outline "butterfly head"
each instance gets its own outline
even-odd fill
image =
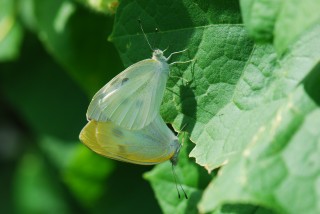
[[[172,146],[176,147],[175,148],[175,151],[173,155],[170,160],[172,164],[173,165],[175,166],[176,164],[177,166],[179,154],[180,153],[181,145],[178,140],[179,139],[176,139],[172,142],[174,142]]]
[[[163,55],[163,51],[162,51],[159,49],[155,49],[153,52],[152,60],[153,59],[154,59],[158,61],[162,61],[166,62],[167,60],[167,58]]]

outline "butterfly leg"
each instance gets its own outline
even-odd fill
[[[168,65],[181,64],[192,62],[196,60],[194,59],[186,61],[179,61],[171,63]]]
[[[167,58],[167,61],[170,60],[171,57],[175,54],[181,53],[187,51],[187,49],[184,49],[184,50],[171,53]]]

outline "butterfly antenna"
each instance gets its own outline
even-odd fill
[[[156,36],[159,32],[159,29],[157,28],[155,28],[155,34]],[[156,41],[157,40],[153,39],[153,44],[154,42],[153,47],[157,46],[156,45]]]
[[[169,45],[165,50],[162,51],[165,52],[169,49]]]
[[[142,32],[151,50],[154,51],[145,33],[143,29],[142,24],[140,19],[138,19],[139,24]]]
[[[176,187],[178,193],[178,197],[180,200],[180,193],[178,187],[178,182],[179,184],[179,185],[184,194],[185,198],[188,199],[188,197],[179,180],[179,182],[176,181],[178,180],[177,177],[174,167],[173,163],[172,165],[172,169],[173,175],[175,181]]]

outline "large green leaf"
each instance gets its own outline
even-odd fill
[[[320,135],[319,131],[320,123],[320,94],[318,93],[320,89],[320,63],[312,71],[280,104],[274,118],[266,123],[260,129],[244,151],[244,152],[233,157],[229,164],[221,170],[221,175],[208,187],[199,207],[202,212],[212,211],[218,205],[223,203],[242,202],[258,204],[262,204],[271,208],[280,213],[320,213],[319,204],[320,199],[319,194],[320,156]],[[228,187],[228,191],[224,190]]]
[[[251,36],[257,41],[273,40],[276,49],[278,53],[283,53],[292,45],[299,40],[300,36],[309,30],[320,22],[320,3],[316,0],[308,0],[304,1],[294,0],[287,0],[281,1],[273,0],[269,1],[261,0],[241,0],[241,6],[244,22]]]
[[[197,162],[204,166],[209,170],[213,169],[224,163],[231,156],[240,151],[251,141],[255,139],[255,135],[266,123],[274,118],[282,102],[306,75],[319,59],[320,54],[317,50],[320,44],[316,38],[320,28],[316,28],[308,34],[290,50],[290,55],[278,60],[275,55],[271,46],[267,45],[256,45],[252,51],[251,56],[246,65],[241,76],[236,85],[228,104],[219,110],[220,115],[211,119],[206,125],[199,137],[199,141],[196,146],[191,155],[197,158]]]
[[[212,13],[215,12],[217,17],[225,17],[224,21],[228,23],[214,24],[214,17],[209,16],[206,20],[206,13],[201,13],[201,8],[193,3],[188,1],[183,4],[179,1],[175,1],[175,6],[168,11],[170,7],[165,11],[173,16],[179,15],[187,21],[182,22],[184,26],[180,26],[180,22],[166,23],[159,22],[153,26],[159,26],[160,31],[159,34],[151,34],[150,38],[160,38],[162,44],[169,45],[169,50],[173,51],[188,48],[188,52],[178,59],[183,60],[196,58],[196,62],[181,66],[180,72],[176,66],[172,68],[171,77],[168,83],[168,89],[163,103],[162,114],[167,121],[171,121],[176,127],[186,125],[185,130],[191,133],[191,140],[198,144],[200,141],[208,145],[212,145],[212,140],[204,138],[205,127],[213,117],[218,119],[225,115],[221,115],[221,109],[229,103],[234,90],[253,48],[253,44],[248,38],[243,26],[238,24],[240,17],[239,11],[236,5],[225,6],[223,3],[210,5],[206,4],[205,6],[211,6]],[[122,56],[126,65],[133,61],[128,58],[130,57],[137,60],[147,58],[148,54],[143,53],[149,52],[148,47],[143,35],[119,35],[125,29],[130,32],[130,29],[135,28],[131,31],[139,32],[139,27],[136,19],[130,18],[135,25],[124,19],[131,14],[122,13],[122,7],[127,10],[131,7],[137,6],[135,2],[130,2],[126,6],[124,1],[119,7],[116,22],[120,19],[125,27],[117,23],[112,37],[121,53],[124,52]],[[195,24],[188,21],[186,9],[191,7],[190,13],[199,13],[203,16],[197,16],[198,20],[194,20]],[[142,6],[135,9],[137,18],[141,16],[141,20],[149,20],[142,17],[143,11]],[[212,21],[201,27],[192,27],[198,23],[198,25],[202,24],[206,21]],[[210,156],[211,150],[205,149]],[[207,155],[207,162],[212,158]],[[179,14],[175,10],[182,10]],[[200,163],[204,165],[209,163]],[[153,11],[156,6],[152,7]],[[185,55],[189,55],[188,59]],[[237,24],[230,24],[233,22]]]
[[[248,147],[253,144],[260,145],[258,148],[264,152],[269,152],[259,134],[266,133],[275,148],[283,147],[283,142],[291,146],[290,137],[302,131],[300,126],[293,127],[301,116],[297,113],[292,115],[293,124],[287,125],[287,118],[279,117],[279,112],[286,106],[291,106],[294,112],[296,102],[290,102],[300,84],[318,62],[320,58],[319,26],[314,22],[310,22],[307,28],[297,31],[286,28],[282,31],[281,41],[288,39],[286,44],[275,43],[275,48],[269,44],[255,44],[250,40],[247,32],[240,20],[240,13],[237,1],[184,1],[159,2],[151,1],[122,1],[117,11],[114,29],[111,39],[115,43],[123,61],[126,66],[143,59],[150,57],[151,52],[143,36],[139,31],[139,26],[136,20],[140,18],[152,46],[162,49],[169,47],[168,53],[188,48],[187,52],[178,56],[174,60],[184,61],[195,58],[195,63],[172,66],[169,80],[161,111],[162,116],[177,129],[186,125],[185,130],[190,133],[190,139],[196,144],[189,156],[196,158],[197,163],[210,171],[230,162],[241,164],[245,159],[245,155]],[[260,189],[261,198],[248,200],[254,196],[247,193],[243,189],[235,188],[236,194],[232,191],[228,194],[229,184],[236,175],[240,176],[241,167],[234,166],[231,171],[235,174],[229,177],[218,176],[218,180],[224,188],[213,196],[213,189],[207,190],[200,207],[202,211],[212,211],[225,203],[251,203],[268,206],[276,211],[293,212],[289,207],[282,207],[274,200],[270,200],[267,193]],[[271,181],[250,178],[251,182],[261,182],[264,186],[286,174],[277,175],[277,171],[269,174]],[[159,195],[164,194],[172,183],[167,183],[168,187],[164,188],[165,183],[158,181],[157,185],[152,181],[153,187]],[[252,173],[258,176],[262,174],[258,169],[259,164],[252,161]],[[292,181],[292,185],[296,185],[302,191],[309,190],[299,182]],[[167,211],[166,199],[158,197],[163,210]],[[276,11],[271,11],[267,21],[272,22],[275,18]],[[317,108],[312,102],[306,102],[306,107]],[[279,200],[287,201],[285,194],[281,194]],[[264,40],[269,40],[273,36],[260,33],[265,36]],[[289,4],[280,10],[284,11],[290,9]],[[159,29],[159,33],[151,33],[155,27]],[[318,196],[314,194],[312,200],[319,201]],[[306,93],[302,93],[301,99],[307,98]],[[270,128],[274,132],[267,132],[266,126]],[[280,50],[281,56],[276,53],[275,49]],[[279,138],[276,133],[285,134]],[[224,195],[233,196],[231,200]],[[185,202],[180,202],[181,206],[185,206]],[[166,173],[167,169],[163,168],[162,172]],[[219,195],[224,196],[218,201]],[[214,181],[210,186],[216,186]],[[315,205],[309,210],[315,210]],[[277,130],[277,126],[283,129]],[[243,4],[242,9],[247,5]]]

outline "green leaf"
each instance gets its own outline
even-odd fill
[[[180,152],[179,158],[179,162],[175,169],[177,176],[177,184],[174,179],[173,174],[171,163],[167,162],[162,164],[157,165],[153,170],[149,172],[144,174],[144,178],[148,180],[151,184],[156,194],[158,200],[162,209],[163,213],[198,213],[197,209],[197,205],[200,200],[202,193],[206,186],[213,176],[209,175],[205,170],[198,167],[192,160],[188,158],[188,154],[192,148],[190,140],[187,145],[183,146]],[[180,187],[180,183],[187,194],[188,199],[186,199]],[[181,198],[178,198],[178,190]],[[179,139],[183,140],[183,136]]]
[[[196,62],[181,66],[181,71],[176,67],[172,67],[171,73],[171,77],[168,82],[168,89],[163,102],[162,114],[167,121],[173,122],[174,126],[182,126],[186,124],[185,130],[191,133],[191,141],[198,143],[205,143],[205,145],[212,145],[212,140],[207,136],[203,136],[206,126],[213,118],[218,119],[222,116],[220,110],[229,103],[233,96],[233,92],[253,49],[253,43],[248,38],[244,28],[238,24],[240,13],[237,9],[237,5],[232,4],[228,5],[221,4],[203,4],[212,10],[210,14],[216,12],[216,17],[225,17],[222,21],[229,22],[234,22],[237,24],[215,23],[216,18],[208,16],[206,20],[207,14],[200,10],[200,6],[188,1],[182,3],[176,0],[174,8],[165,11],[173,16],[180,15],[183,20],[187,15],[186,9],[190,8],[190,13],[200,12],[201,16],[197,16],[194,24],[187,21],[182,22],[184,26],[180,26],[178,22],[171,22],[167,27],[165,22],[160,22],[154,26],[159,26],[160,31],[158,35],[151,34],[150,38],[160,38],[162,44],[166,44],[170,45],[168,52],[180,50],[188,48],[188,52],[178,59],[181,61],[192,58],[196,58]],[[148,54],[142,54],[147,48],[147,43],[142,35],[119,35],[124,28],[130,31],[134,25],[123,18],[130,15],[122,13],[122,7],[128,9],[137,5],[133,2],[129,3],[124,6],[125,0],[120,6],[118,10],[115,30],[112,37],[116,45],[120,52],[125,52],[122,56],[125,64],[129,64],[128,57],[139,59],[147,58]],[[136,8],[137,13],[143,9],[142,6]],[[117,20],[121,20],[124,26],[117,24]],[[137,22],[135,33],[139,30]],[[205,25],[202,23],[209,20],[210,22]],[[208,153],[207,159],[211,159],[209,152]],[[149,19],[141,17],[141,21]],[[181,10],[181,13],[177,13],[176,10]],[[130,20],[135,20],[131,16]],[[155,4],[152,8],[156,8]],[[198,23],[199,27],[195,27]]]
[[[88,100],[83,92],[61,68],[51,60],[35,40],[28,38],[27,44],[22,50],[21,55],[21,59],[15,63],[3,65],[1,65],[0,82],[0,88],[4,96],[12,106],[19,116],[24,119],[24,122],[30,129],[34,133],[51,136],[65,140],[78,140],[78,136],[81,129],[85,122],[85,117],[86,107]],[[32,55],[28,52],[32,49]],[[37,63],[33,60],[37,58]]]
[[[50,1],[34,0],[34,11],[37,22],[37,32],[44,45],[52,56],[62,65],[84,90],[90,97],[104,84],[121,70],[121,65],[118,57],[115,53],[114,47],[106,40],[111,30],[112,22],[112,18],[92,13],[79,5],[71,1],[65,0]]]
[[[126,67],[138,61],[151,57],[151,53],[150,48],[141,32],[140,27],[137,20],[140,19],[153,48],[158,48],[163,50],[168,48],[167,53],[178,51],[188,48],[188,53],[182,54],[190,58],[194,57],[195,52],[199,45],[203,36],[209,37],[215,35],[210,32],[205,36],[206,29],[209,25],[218,32],[229,29],[230,26],[233,30],[231,23],[238,24],[242,21],[239,10],[238,2],[234,0],[226,2],[221,0],[210,3],[206,1],[200,1],[197,3],[189,0],[181,1],[176,0],[172,1],[167,0],[159,2],[153,1],[152,4],[150,2],[125,0],[121,2],[117,11],[114,27],[110,40],[114,42]],[[241,26],[236,25],[235,32]],[[224,40],[225,38],[219,38],[218,39]],[[158,32],[154,31],[158,28]]]
[[[18,213],[57,213],[55,212],[64,213],[69,213],[70,211],[68,205],[64,199],[63,194],[64,194],[63,189],[59,184],[54,178],[53,173],[50,168],[48,168],[43,157],[33,151],[28,151],[22,158],[20,164],[17,169],[15,178],[13,184],[13,191],[15,207],[15,211]]]
[[[172,66],[162,107],[161,114],[165,120],[172,123],[177,130],[186,125],[185,130],[191,134],[189,139],[196,144],[189,157],[196,157],[196,163],[206,168],[209,172],[228,163],[242,163],[246,160],[242,155],[251,144],[257,145],[261,152],[269,152],[264,140],[259,138],[262,133],[270,137],[269,142],[273,142],[274,147],[280,149],[286,144],[291,145],[290,137],[300,132],[300,127],[295,127],[302,117],[299,113],[290,116],[294,124],[287,124],[287,118],[279,121],[279,114],[285,106],[293,105],[292,109],[299,108],[297,100],[308,97],[305,93],[296,97],[296,102],[291,102],[299,85],[310,72],[320,59],[320,45],[318,37],[320,28],[314,21],[307,28],[291,29],[287,26],[273,47],[269,44],[256,44],[250,40],[247,31],[240,22],[240,12],[236,1],[228,2],[186,1],[154,2],[150,3],[141,1],[122,1],[117,11],[114,30],[111,38],[119,51],[125,66],[150,57],[150,51],[136,21],[140,18],[146,33],[152,45],[163,50],[169,46],[168,55],[172,52],[187,49],[188,51],[174,58],[173,61],[184,61],[192,59],[197,59],[194,63]],[[213,200],[213,185],[216,189],[215,180],[211,183],[200,205],[201,211],[208,212],[213,212],[223,204],[251,203],[268,207],[277,212],[292,212],[291,209],[278,202],[282,200],[288,202],[286,194],[281,195],[277,201],[270,198],[269,194],[261,188],[255,194],[259,193],[262,197],[252,200],[253,194],[249,194],[237,183],[233,184],[240,186],[233,191],[225,191],[230,189],[229,185],[235,175],[242,176],[241,167],[233,167],[227,172],[232,172],[232,176],[218,176],[217,180],[222,187]],[[268,173],[270,180],[262,180],[250,178],[251,182],[260,183],[268,187],[286,176],[275,169],[274,174]],[[264,40],[271,40],[271,35],[268,31],[273,28],[272,24],[278,9],[274,11],[268,11],[265,26],[268,26],[267,33],[260,32]],[[154,178],[152,185],[158,195],[164,195],[172,184],[158,180],[154,184]],[[263,174],[258,165],[252,160],[252,173],[257,176]],[[164,210],[169,213],[166,199],[157,197]],[[283,130],[270,129],[278,121]],[[298,183],[291,182],[301,188],[302,192],[309,189]],[[151,33],[155,27],[159,29],[159,33]],[[319,201],[318,197],[314,194],[311,200]],[[307,110],[310,102],[305,103]],[[255,16],[243,18],[249,20]],[[309,209],[314,212],[314,205]],[[280,14],[285,14],[283,8]],[[273,135],[279,132],[281,136]],[[185,202],[179,202],[184,207]],[[274,162],[273,167],[278,168]],[[247,4],[242,4],[242,8]],[[276,54],[281,51],[281,55]]]
[[[238,202],[243,202],[257,204],[262,204],[271,208],[280,213],[316,213],[320,212],[318,204],[320,200],[319,190],[320,158],[319,160],[320,151],[319,147],[320,137],[319,129],[320,125],[320,94],[315,92],[320,90],[320,63],[310,73],[306,79],[302,81],[296,89],[294,89],[278,108],[275,118],[267,123],[257,133],[255,137],[248,145],[242,154],[233,157],[229,164],[223,168],[220,175],[209,187],[206,191],[200,205],[201,212],[208,212],[215,209],[218,204]],[[228,187],[228,191],[224,190]]]
[[[278,61],[271,47],[267,45],[255,46],[250,58],[236,86],[229,104],[220,110],[220,116],[214,117],[209,121],[199,137],[199,141],[190,155],[197,158],[197,162],[205,166],[209,170],[216,168],[228,160],[228,158],[240,151],[251,141],[255,139],[255,136],[266,123],[274,118],[283,101],[290,93],[308,73],[320,56],[320,54],[316,51],[320,45],[317,41],[317,34],[320,28],[316,28],[310,35],[306,35],[295,47],[288,56]],[[204,150],[206,155],[203,155]]]
[[[316,0],[298,1],[300,0],[288,1],[281,1],[281,2],[274,0],[270,1],[260,0],[241,0],[241,8],[244,22],[250,34],[255,40],[259,42],[267,40],[273,40],[276,49],[278,53],[282,54],[292,45],[298,40],[301,35],[312,29],[312,27],[318,24],[320,20],[320,13],[319,15],[320,6],[319,2]]]
[[[72,191],[75,197],[84,205],[91,208],[97,204],[107,189],[106,183],[106,179],[110,176],[114,169],[114,162],[111,160],[98,155],[94,153],[84,146],[78,143],[74,153],[69,162],[67,167],[64,169],[63,174],[64,181],[69,187]]]
[[[96,154],[91,151],[87,148],[78,143],[73,155],[69,160],[67,167],[63,171],[63,179],[73,193],[75,198],[77,198],[83,206],[90,207],[94,207],[100,200],[103,195],[108,187],[105,181],[110,176],[113,171],[114,167],[114,162],[110,160]]]
[[[114,162],[96,154],[77,141],[72,143],[59,140],[48,136],[41,137],[40,145],[47,157],[49,157],[53,164],[59,170],[61,178],[73,194],[76,199],[84,206],[88,208],[91,208],[97,204],[106,190],[106,185],[105,180],[110,176],[114,169]]]
[[[226,204],[217,209],[213,212],[210,213],[215,214],[273,214],[273,212],[271,210],[261,207],[251,205],[241,204]]]
[[[55,172],[49,175],[50,181],[59,183],[65,191],[57,195],[70,207],[71,213],[85,208],[87,212],[129,213],[127,212],[160,213],[160,209],[147,182],[143,180],[141,175],[151,167],[119,163],[117,162],[118,167],[113,172],[109,162],[116,163],[108,159],[99,156],[82,145],[78,139],[79,134],[86,122],[85,113],[89,102],[83,91],[74,82],[47,54],[33,35],[27,34],[19,60],[9,64],[0,64],[0,78],[1,102],[6,102],[15,117],[10,119],[18,120],[19,124],[28,134],[37,138],[39,142],[34,140],[28,144],[22,143],[26,148],[40,146],[35,155],[45,156],[44,168]],[[20,207],[32,206],[39,201],[26,200],[22,198],[24,205]],[[26,189],[23,196],[33,195],[32,187]],[[20,206],[20,202],[16,201],[7,205],[13,207]],[[50,189],[45,189],[48,195],[52,195]],[[20,185],[28,185],[23,183],[23,176]],[[146,203],[143,207],[136,205]],[[46,179],[44,172],[42,179]],[[19,164],[20,158],[15,161]],[[4,191],[4,196],[8,197]],[[42,176],[41,172],[37,175]],[[126,206],[123,205],[126,200]]]
[[[17,1],[11,0],[0,0],[0,62],[5,61],[12,60],[18,57],[20,51],[20,47],[22,39],[23,33],[22,28],[18,20],[17,19],[16,6],[17,8]]]

